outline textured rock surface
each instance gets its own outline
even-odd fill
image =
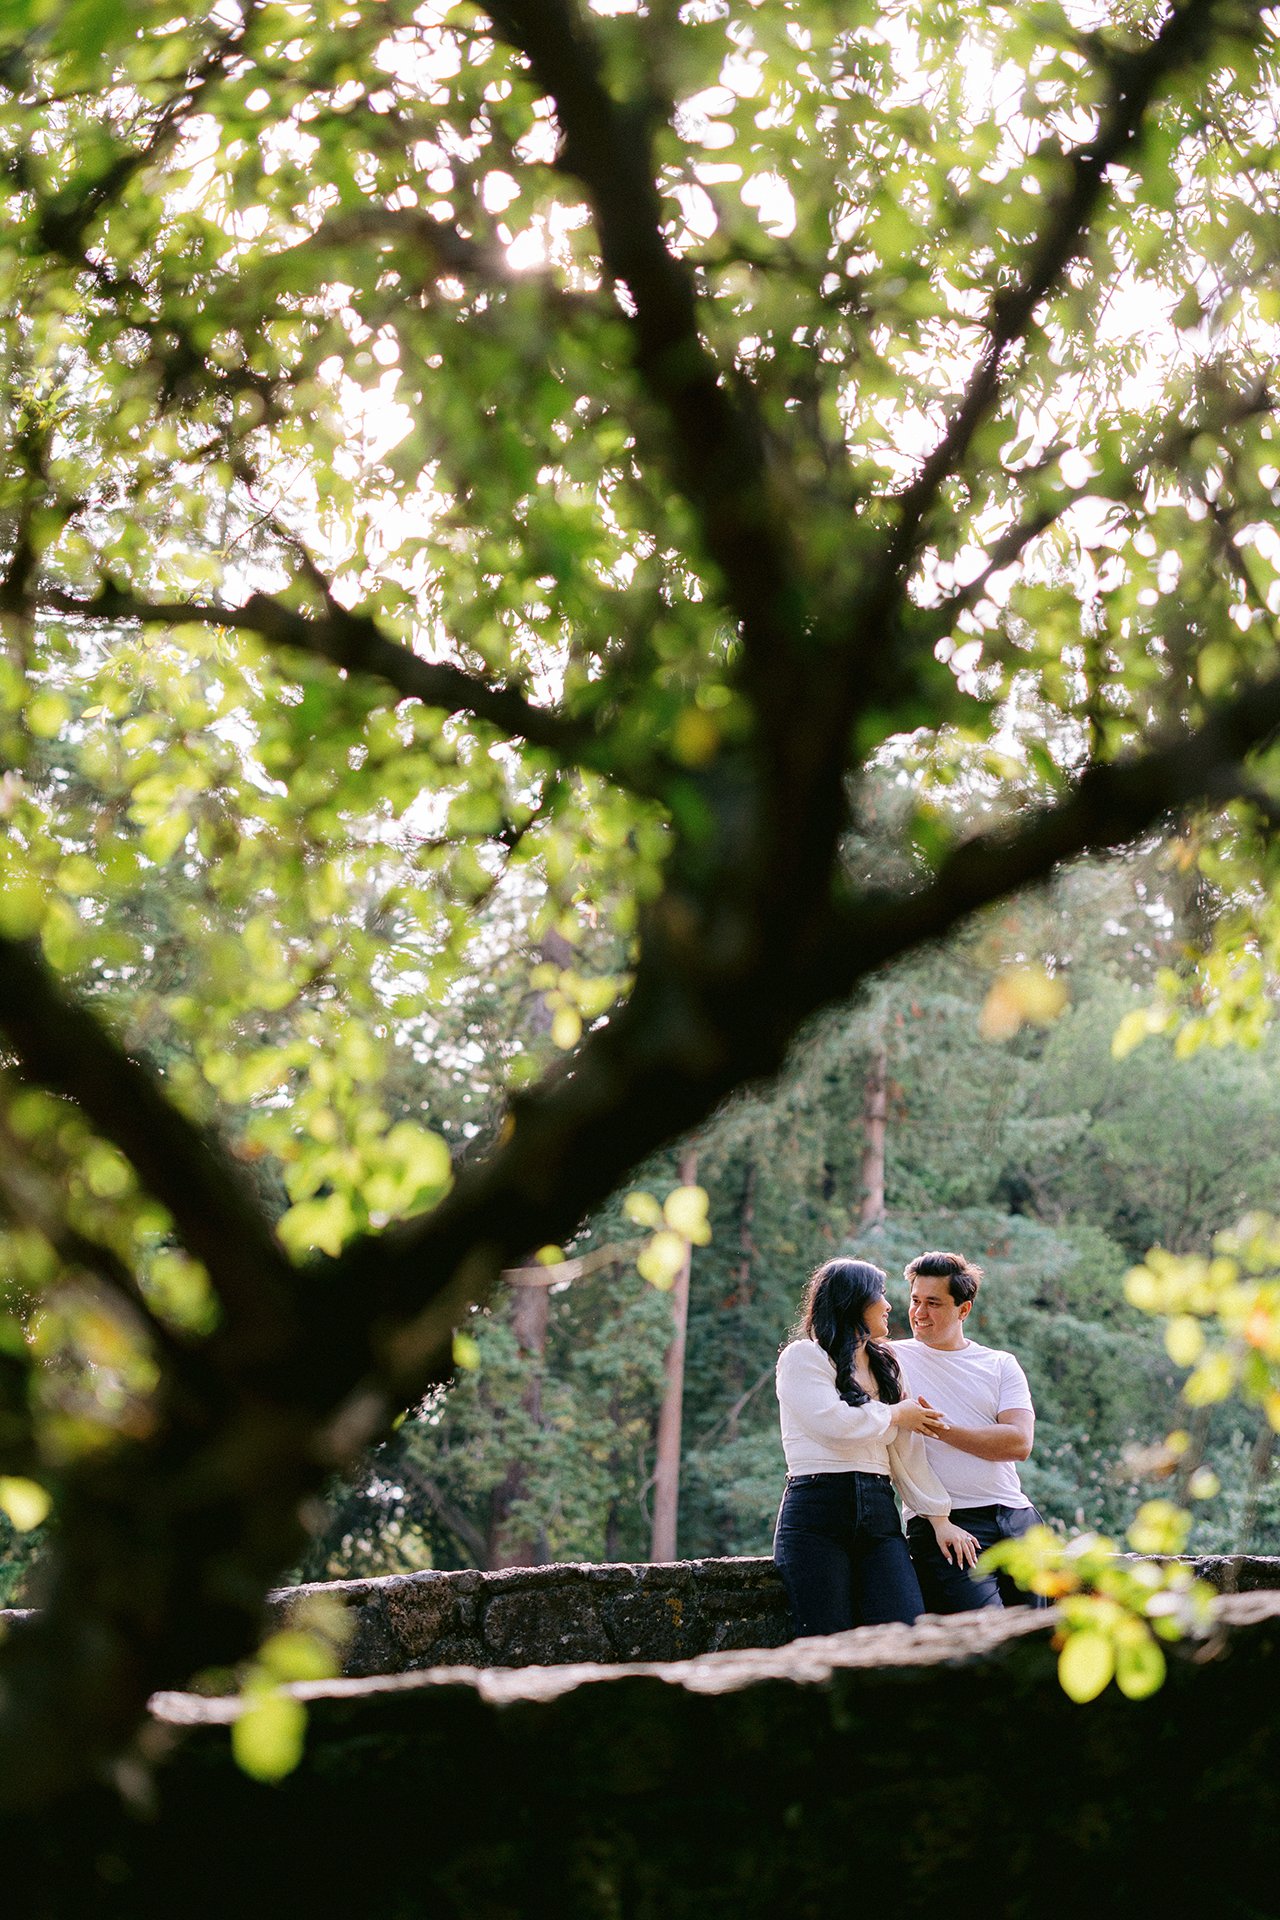
[[[1055,1683],[1052,1618],[1015,1610],[663,1663],[474,1670],[451,1668],[305,1687],[312,1722],[302,1766],[277,1788],[256,1787],[233,1768],[226,1727],[236,1703],[177,1695],[156,1700],[156,1734],[175,1740],[158,1819],[123,1823],[99,1802],[77,1814],[79,1880],[66,1868],[64,1834],[0,1833],[15,1881],[22,1851],[38,1850],[39,1883],[57,1903],[33,1911],[116,1920],[172,1911],[187,1920],[285,1914],[379,1920],[824,1920],[845,1914],[1046,1920],[1061,1913],[1275,1920],[1275,1826],[1280,1814],[1280,1594],[1259,1592],[1221,1601],[1222,1631],[1210,1645],[1175,1649],[1166,1688],[1140,1704],[1109,1692],[1087,1708],[1071,1705]]]
[[[678,1660],[735,1648],[778,1646],[791,1636],[785,1595],[772,1563],[762,1557],[681,1562],[668,1565],[557,1565],[484,1574],[469,1571],[396,1576],[289,1590],[272,1597],[277,1611],[287,1612],[298,1596],[320,1590],[344,1598],[354,1627],[345,1670],[353,1676],[409,1672],[432,1666],[504,1667],[590,1661]],[[1188,1561],[1220,1591],[1280,1590],[1280,1558],[1235,1556]]]
[[[346,1672],[356,1676],[406,1672],[432,1666],[515,1667],[589,1661],[679,1660],[726,1649],[777,1646],[791,1636],[784,1592],[772,1563],[765,1559],[710,1559],[661,1565],[560,1565],[493,1572],[426,1573],[287,1590],[273,1597],[275,1607],[286,1614],[297,1599],[315,1591],[337,1594],[347,1603],[353,1627]]]
[[[437,1666],[512,1667],[580,1662],[671,1661],[739,1648],[774,1647],[789,1639],[791,1630],[784,1592],[772,1563],[766,1558],[716,1558],[663,1565],[555,1565],[490,1573],[463,1571],[386,1577],[280,1590],[270,1600],[276,1617],[286,1617],[299,1598],[315,1591],[342,1597],[353,1624],[345,1671],[354,1677],[409,1672]],[[1186,1561],[1220,1591],[1280,1590],[1280,1557],[1216,1556]],[[28,1616],[13,1610],[0,1618],[15,1624]]]

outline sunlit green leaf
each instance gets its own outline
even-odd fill
[[[1070,1633],[1060,1653],[1058,1663],[1058,1677],[1063,1690],[1073,1701],[1083,1704],[1095,1699],[1109,1684],[1116,1667],[1115,1648],[1110,1637],[1095,1629],[1086,1628]]]
[[[273,1782],[284,1778],[297,1767],[303,1755],[307,1715],[305,1705],[290,1695],[274,1689],[247,1696],[232,1724],[231,1733],[232,1752],[239,1768],[251,1777],[262,1782]]]
[[[51,1510],[52,1500],[45,1488],[30,1479],[14,1476],[0,1476],[0,1507],[13,1526],[21,1532],[27,1532],[41,1526]]]

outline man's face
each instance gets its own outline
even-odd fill
[[[909,1320],[913,1335],[924,1344],[934,1347],[946,1348],[962,1345],[964,1340],[963,1325],[973,1303],[966,1301],[958,1306],[952,1299],[949,1281],[945,1278],[917,1276],[912,1280],[909,1309]]]

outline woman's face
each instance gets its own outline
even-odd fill
[[[878,1340],[886,1338],[888,1334],[891,1308],[886,1294],[882,1293],[875,1300],[868,1302],[863,1313],[863,1324],[869,1337]]]

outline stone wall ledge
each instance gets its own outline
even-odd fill
[[[0,1839],[14,1884],[38,1888],[44,1920],[133,1920],[152,1911],[203,1920],[302,1914],[316,1920],[718,1920],[821,1920],[853,1910],[908,1920],[1039,1920],[1056,1913],[1275,1920],[1275,1834],[1280,1826],[1280,1591],[1222,1596],[1210,1637],[1171,1645],[1166,1683],[1150,1698],[1131,1702],[1111,1687],[1086,1707],[1069,1701],[1057,1683],[1052,1613],[993,1611],[665,1662],[580,1663],[513,1669],[456,1666],[299,1686],[309,1720],[300,1764],[269,1788],[237,1769],[228,1732],[239,1702],[174,1694],[156,1697],[148,1751],[166,1753],[152,1817],[137,1819],[105,1788],[61,1822],[0,1816]]]
[[[737,1650],[774,1648],[790,1641],[791,1624],[782,1585],[772,1562],[762,1556],[647,1564],[557,1564],[487,1573],[474,1570],[434,1571],[278,1589],[268,1603],[274,1621],[285,1622],[303,1598],[318,1593],[336,1596],[348,1607],[352,1629],[343,1672],[353,1678],[451,1668],[490,1669],[685,1661]],[[1280,1557],[1215,1555],[1181,1561],[1221,1592],[1280,1592]],[[15,1626],[32,1614],[14,1609],[0,1618]]]
[[[331,1707],[342,1724],[357,1725],[345,1709],[359,1710],[361,1702],[403,1702],[410,1715],[430,1712],[430,1698],[464,1690],[493,1708],[553,1702],[579,1688],[641,1680],[700,1696],[724,1695],[778,1682],[807,1687],[827,1687],[841,1674],[855,1672],[921,1677],[925,1672],[1001,1662],[1022,1642],[1040,1642],[1029,1662],[1041,1678],[1051,1679],[1057,1611],[989,1610],[956,1616],[925,1616],[913,1626],[889,1624],[789,1642],[775,1647],[738,1649],[675,1661],[588,1662],[509,1668],[445,1666],[400,1673],[296,1683],[283,1689],[319,1713],[322,1726]],[[1259,1590],[1220,1596],[1214,1604],[1213,1626],[1206,1638],[1178,1643],[1170,1659],[1198,1663],[1227,1656],[1240,1636],[1262,1628],[1280,1628],[1280,1592]],[[241,1697],[168,1692],[152,1697],[151,1713],[158,1722],[176,1728],[230,1725],[245,1707]]]
[[[409,1672],[443,1666],[486,1668],[684,1660],[737,1649],[777,1647],[790,1639],[791,1625],[783,1587],[771,1560],[761,1556],[649,1564],[558,1564],[493,1572],[432,1572],[328,1583],[278,1591],[270,1600],[277,1617],[287,1617],[300,1598],[312,1593],[330,1593],[346,1603],[354,1627],[344,1669],[350,1677]],[[1219,1592],[1280,1591],[1280,1556],[1214,1556],[1182,1559]]]
[[[300,1766],[269,1790],[236,1772],[226,1723],[240,1710],[232,1699],[157,1698],[154,1737],[173,1746],[162,1780],[164,1818],[103,1836],[118,1880],[76,1911],[111,1920],[170,1909],[199,1920],[301,1913],[318,1920],[542,1920],[820,1920],[852,1910],[908,1920],[1041,1920],[1058,1913],[1274,1920],[1280,1764],[1280,1591],[1224,1596],[1209,1640],[1172,1645],[1166,1682],[1153,1697],[1131,1702],[1111,1687],[1086,1707],[1069,1701],[1057,1683],[1052,1616],[1016,1608],[667,1662],[578,1664],[510,1670],[455,1667],[302,1686],[309,1722]]]
[[[550,1567],[510,1567],[500,1572],[418,1572],[283,1588],[268,1601],[274,1620],[287,1620],[300,1598],[329,1593],[345,1602],[353,1625],[344,1670],[352,1678],[446,1667],[562,1667],[583,1661],[605,1665],[650,1661],[679,1661],[750,1647],[777,1647],[791,1639],[791,1621],[782,1584],[769,1558],[722,1559],[603,1565],[567,1561]],[[1280,1557],[1250,1553],[1216,1553],[1182,1560],[1221,1593],[1280,1591]],[[14,1609],[0,1618],[15,1626],[32,1617],[30,1609]]]

